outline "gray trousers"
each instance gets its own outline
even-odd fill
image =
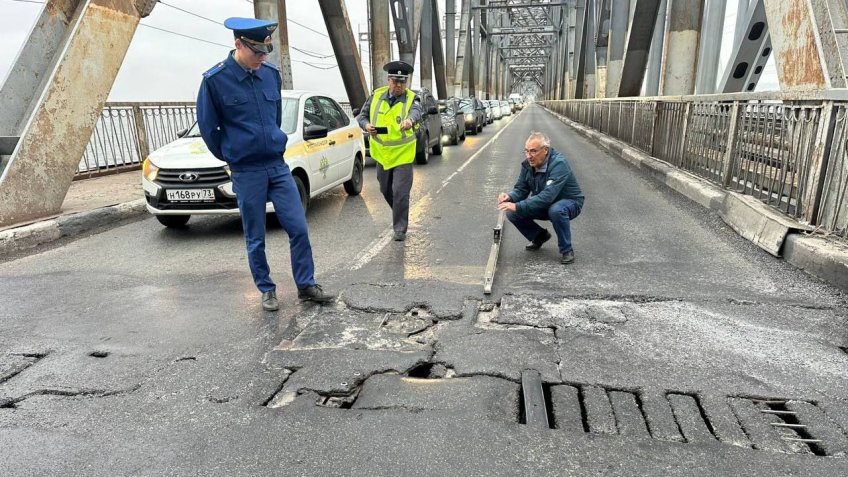
[[[392,209],[393,223],[393,231],[407,233],[408,224],[409,206],[410,193],[413,181],[413,164],[404,164],[387,170],[383,168],[381,164],[377,163],[377,178],[380,186],[380,190],[385,199]]]

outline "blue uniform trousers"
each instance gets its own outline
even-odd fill
[[[297,188],[293,180],[289,167],[283,161],[275,161],[264,166],[258,166],[250,170],[232,171],[232,178],[242,219],[249,264],[255,284],[261,292],[274,291],[276,287],[270,276],[270,272],[265,252],[266,201],[270,200],[273,204],[280,223],[289,237],[292,272],[297,287],[302,288],[314,285],[314,266],[305,215]]]
[[[577,201],[570,199],[562,199],[552,204],[546,211],[528,216],[520,215],[514,212],[507,212],[506,217],[520,232],[526,239],[531,241],[536,238],[542,229],[539,225],[535,223],[535,220],[550,220],[557,236],[559,252],[564,253],[572,251],[572,246],[570,226],[570,221],[578,216],[581,209],[580,205]]]

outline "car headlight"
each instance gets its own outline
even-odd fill
[[[159,168],[152,163],[148,157],[143,162],[142,169],[143,175],[146,179],[150,181],[154,181],[158,174]]]
[[[474,115],[469,113],[470,114],[466,114],[465,117],[466,121],[473,121],[474,119]]]

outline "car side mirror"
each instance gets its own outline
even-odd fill
[[[427,113],[430,114],[438,114],[439,112],[437,107],[431,107],[427,109]]]
[[[304,140],[318,139],[327,137],[328,133],[328,128],[324,126],[318,125],[310,125],[305,128],[304,133]]]
[[[185,128],[180,130],[177,132],[177,137],[180,138],[184,137],[188,132],[189,130],[189,128]]]
[[[355,108],[351,111],[353,112],[353,116],[358,116],[360,114],[361,110],[360,108]]]

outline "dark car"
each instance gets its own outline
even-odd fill
[[[440,155],[442,151],[441,139],[443,132],[441,115],[439,113],[437,101],[427,89],[422,89],[416,92],[416,100],[420,101],[422,116],[417,134],[416,157],[416,163],[421,164],[427,164],[429,160],[429,155],[431,150],[433,155]]]
[[[480,100],[472,96],[461,99],[460,104],[460,109],[464,115],[465,130],[474,135],[482,131],[486,123],[485,108]]]
[[[465,140],[466,134],[464,123],[464,114],[459,107],[459,99],[454,97],[438,101],[440,114],[441,114],[443,131],[446,141],[453,145]]]

